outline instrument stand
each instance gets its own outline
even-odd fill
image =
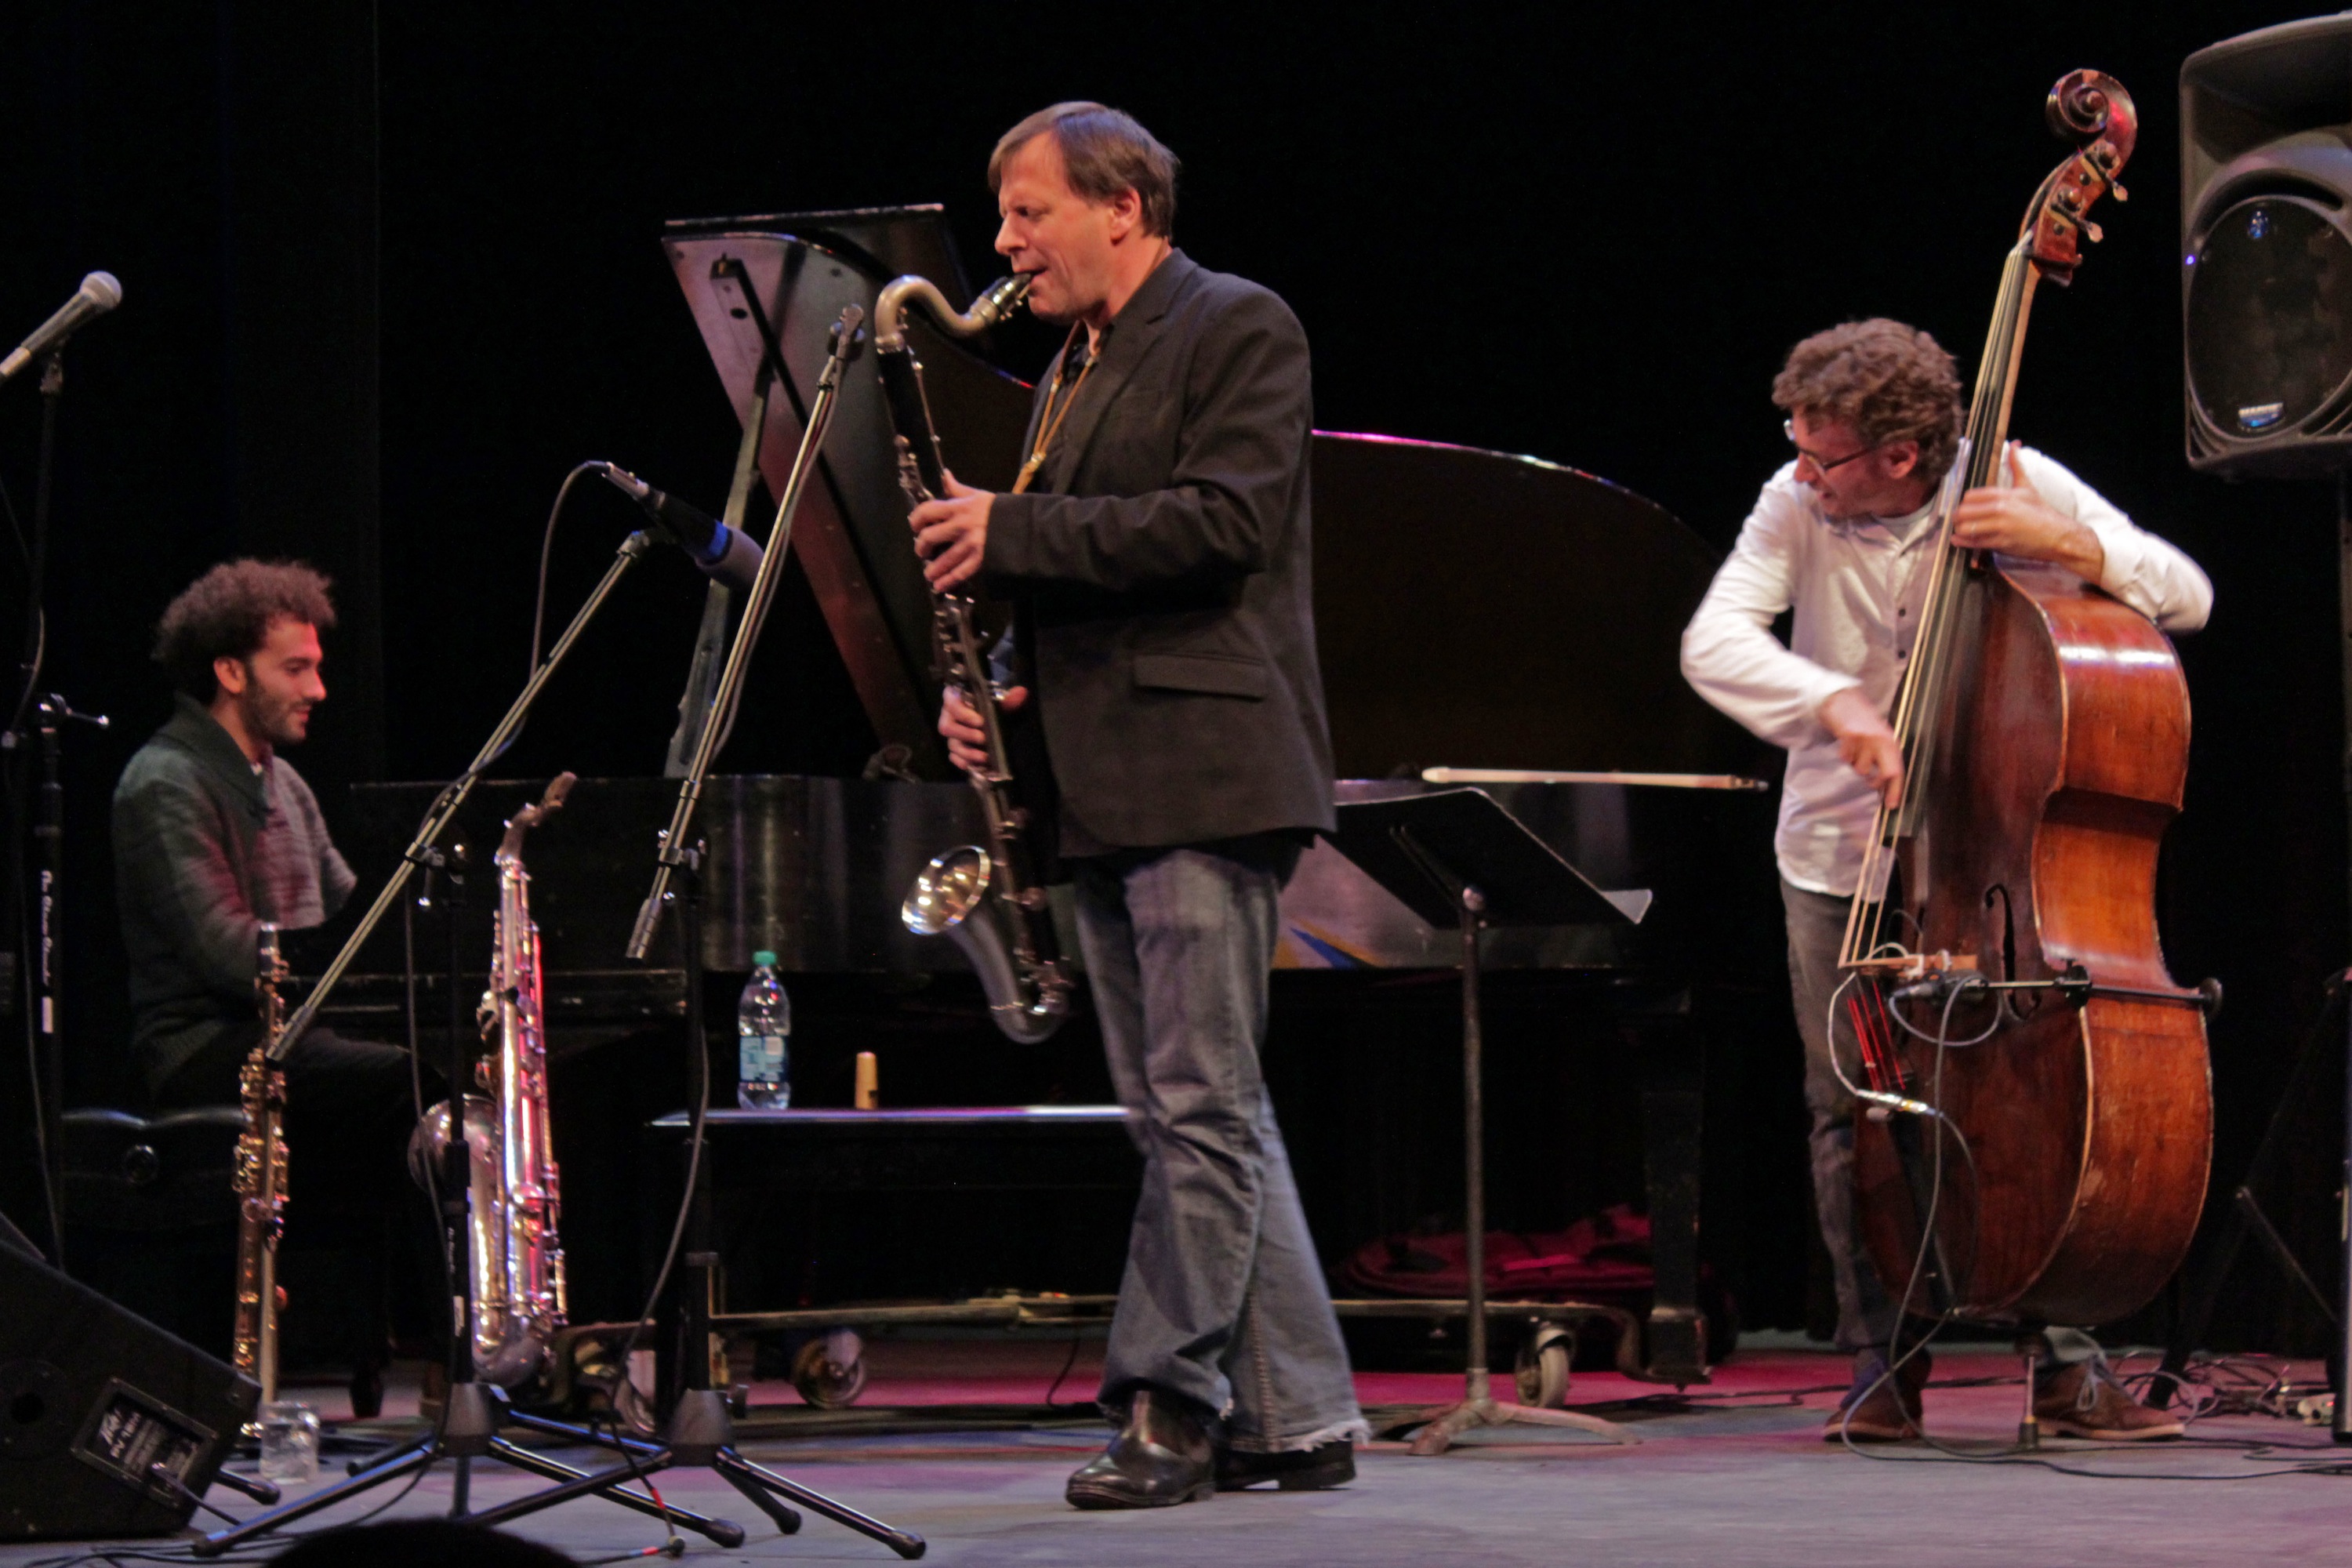
[[[2149,1395],[2149,1403],[2161,1408],[2179,1389],[2189,1356],[2206,1331],[2220,1289],[2249,1233],[2262,1241],[2289,1277],[2304,1287],[2331,1322],[2332,1341],[2329,1367],[2334,1408],[2330,1434],[2336,1444],[2352,1444],[2352,1225],[2339,1228],[2341,1249],[2334,1298],[2325,1297],[2261,1208],[2253,1192],[2284,1147],[2286,1119],[2303,1104],[2306,1079],[2319,1059],[2329,1017],[2340,1016],[2336,1040],[2344,1052],[2343,1155],[2338,1170],[2340,1199],[2352,1205],[2352,1008],[2344,1007],[2346,986],[2352,984],[2352,971],[2339,970],[2327,981],[2326,1005],[2312,1028],[2244,1178],[2234,1191],[2231,1210],[2196,1281]],[[2347,742],[2352,748],[2352,467],[2336,475],[2339,561],[2339,649]],[[2352,813],[2352,766],[2343,776],[2348,815]]]
[[[1480,932],[1490,926],[1633,923],[1647,910],[1648,894],[1604,894],[1482,790],[1463,789],[1339,805],[1335,845],[1342,854],[1434,928],[1454,923],[1460,933],[1465,1107],[1465,1240],[1467,1363],[1464,1399],[1427,1412],[1409,1451],[1422,1458],[1439,1454],[1472,1427],[1517,1424],[1577,1428],[1627,1445],[1639,1439],[1618,1424],[1577,1412],[1527,1406],[1496,1399],[1491,1393],[1486,1295]]]
[[[452,1460],[451,1521],[486,1525],[506,1511],[469,1512],[473,1464],[490,1458],[541,1479],[586,1483],[566,1490],[559,1500],[592,1493],[730,1548],[742,1544],[746,1532],[731,1521],[663,1504],[647,1492],[623,1484],[667,1461],[667,1451],[652,1444],[625,1444],[631,1462],[614,1470],[593,1474],[520,1447],[499,1434],[509,1423],[584,1447],[607,1443],[603,1434],[510,1411],[503,1390],[478,1379],[473,1352],[475,1311],[471,1202],[471,1152],[465,1134],[464,1089],[472,1079],[460,977],[465,854],[460,845],[446,852],[423,850],[418,858],[444,875],[443,908],[449,942],[448,1129],[436,1188],[450,1267],[454,1308],[442,1416],[434,1429],[336,1483],[288,1504],[204,1536],[192,1544],[195,1556],[211,1557],[352,1497],[429,1468],[443,1458]]]
[[[908,1560],[921,1558],[928,1547],[923,1537],[877,1520],[750,1460],[737,1451],[727,1394],[711,1385],[710,1317],[719,1258],[711,1235],[711,1169],[700,1148],[710,1078],[703,996],[704,966],[701,954],[700,847],[677,847],[667,900],[677,908],[687,983],[687,1042],[698,1110],[687,1148],[693,1173],[682,1272],[673,1288],[680,1305],[679,1388],[658,1447],[596,1435],[588,1439],[629,1454],[629,1462],[593,1474],[572,1473],[572,1478],[541,1492],[468,1517],[470,1522],[498,1525],[594,1490],[606,1492],[623,1482],[681,1465],[709,1468],[760,1508],[784,1534],[796,1533],[802,1521],[788,1500],[875,1540]],[[551,1422],[517,1418],[534,1430],[570,1432]]]
[[[2166,1407],[2183,1385],[2187,1365],[2207,1331],[2221,1289],[2248,1239],[2259,1241],[2288,1279],[2295,1283],[2340,1334],[2339,1302],[2331,1300],[2305,1268],[2262,1207],[2256,1194],[2285,1148],[2290,1124],[2307,1102],[2313,1078],[2339,1039],[2329,1028],[2342,1015],[2352,971],[2340,971],[2328,978],[2323,1009],[2313,1022],[2242,1180],[2233,1188],[2230,1209],[2189,1285],[2183,1308],[2147,1400],[2152,1406]],[[2337,1397],[2336,1442],[2347,1441],[2340,1339],[2330,1380]]]

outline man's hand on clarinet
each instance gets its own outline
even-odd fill
[[[1887,721],[1858,687],[1846,687],[1822,702],[1817,716],[1837,740],[1841,757],[1878,793],[1885,805],[1891,807],[1901,805],[1904,773],[1901,746]]]
[[[921,503],[908,514],[918,553],[925,562],[925,574],[932,592],[948,592],[968,582],[978,574],[984,555],[989,518],[994,493],[962,485],[950,472],[945,475],[948,497]],[[942,733],[947,733],[943,716]]]
[[[939,731],[947,742],[951,760],[966,773],[981,771],[989,765],[985,730],[960,690],[950,686],[943,690]],[[1029,699],[1026,687],[1016,686],[1007,689],[998,700],[999,710],[1006,712],[1018,711]]]

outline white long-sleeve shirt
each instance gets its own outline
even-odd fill
[[[1859,687],[1882,713],[1889,711],[1906,666],[1928,583],[1932,539],[1925,508],[1906,518],[1837,523],[1824,518],[1810,488],[1797,481],[1793,461],[1770,479],[1682,638],[1682,672],[1702,697],[1760,737],[1789,751],[1775,848],[1781,874],[1796,887],[1843,897],[1852,894],[1876,812],[1876,795],[1840,756],[1835,740],[1817,716],[1823,701],[1841,689]],[[2105,558],[2097,585],[2169,631],[2195,631],[2210,615],[2213,590],[2202,571],[2179,549],[2135,526],[2124,513],[2053,458],[2031,448],[2019,449],[2023,476],[2052,508],[2087,525],[2097,536]],[[1776,617],[1794,608],[1792,635],[1785,647],[1770,633]]]

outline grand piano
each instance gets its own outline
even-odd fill
[[[1700,1098],[1712,993],[1769,994],[1780,956],[1768,791],[1740,783],[1770,768],[1770,755],[1698,700],[1678,676],[1675,638],[1710,579],[1717,557],[1689,528],[1631,490],[1553,462],[1393,437],[1317,432],[1313,458],[1317,629],[1343,800],[1419,792],[1427,768],[1539,770],[1596,775],[1578,782],[1495,784],[1489,792],[1602,888],[1650,889],[1653,911],[1637,926],[1496,931],[1486,940],[1502,1035],[1518,1016],[1526,1044],[1514,1073],[1578,1054],[1639,1102],[1659,1286],[1643,1361],[1676,1384],[1703,1378],[1708,1352],[1698,1298]],[[901,928],[899,900],[929,857],[982,834],[971,792],[953,776],[936,735],[929,601],[908,536],[882,394],[869,357],[855,365],[791,543],[881,750],[865,777],[719,776],[698,813],[709,850],[701,960],[713,975],[713,1023],[756,949],[777,952],[803,1009],[844,977],[897,977],[928,1039],[954,1029],[972,1047],[961,1078],[930,1080],[981,1104],[1039,1091],[1009,1060],[952,945]],[[1447,1136],[1451,933],[1434,932],[1327,845],[1315,847],[1285,897],[1270,1060],[1318,1237],[1331,1257],[1460,1203],[1441,1173],[1458,1166],[1458,1131]],[[901,272],[929,276],[959,309],[972,296],[936,206],[672,222],[662,240],[693,322],[740,421],[761,420],[756,469],[771,495],[782,490],[833,322]],[[687,972],[675,942],[643,967],[620,957],[677,786],[646,778],[583,781],[562,819],[530,842],[556,1058],[682,1017]],[[950,342],[918,319],[913,333],[949,460],[976,484],[1008,485],[1026,416],[1028,388],[992,359],[1005,345]],[[329,1012],[358,1028],[394,1028],[404,990],[397,925],[374,942]],[[360,788],[362,876],[389,868],[436,787],[393,784]],[[1530,1150],[1497,1161],[1496,1183],[1547,1184],[1574,1115],[1529,1127]],[[479,788],[457,831],[481,847],[538,786],[522,781]],[[470,996],[488,948],[457,942],[459,994]],[[429,1021],[446,994],[429,954],[416,981]],[[860,1035],[884,1039],[905,1019],[886,1006],[860,1014]],[[1427,1016],[1432,1037],[1398,1043],[1398,1018]],[[1066,1052],[1089,1049],[1084,1023],[1064,1031]],[[724,630],[724,605],[715,600],[705,630]],[[761,363],[782,367],[761,396]]]

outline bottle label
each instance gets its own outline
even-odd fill
[[[783,1077],[786,1046],[786,1037],[743,1035],[739,1037],[739,1082],[780,1082]]]

